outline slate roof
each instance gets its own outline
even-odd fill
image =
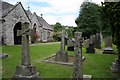
[[[15,6],[6,2],[2,1],[2,16],[3,16],[9,12],[9,11]]]
[[[48,29],[53,30],[52,26],[49,25],[43,18],[44,17],[41,17],[37,16],[39,21],[43,26],[44,29]]]
[[[26,12],[29,18],[32,19],[33,15],[30,10],[26,10]]]

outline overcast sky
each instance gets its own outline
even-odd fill
[[[30,8],[30,10],[32,13],[35,12],[40,16],[40,14],[43,14],[43,18],[50,24],[56,24],[54,23],[59,22],[63,25],[74,26],[76,26],[75,21],[76,18],[78,17],[79,13],[80,6],[84,0],[2,0],[5,1],[14,5],[19,1],[22,2],[23,5],[26,10],[28,10],[28,5]],[[100,4],[102,3],[100,2],[104,0],[90,0],[93,2],[98,3],[96,4]]]

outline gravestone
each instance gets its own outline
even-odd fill
[[[16,79],[22,80],[21,79],[27,80],[25,79],[33,79],[37,80],[35,79],[39,80],[39,74],[36,70],[35,66],[31,65],[30,58],[29,42],[29,36],[31,33],[30,29],[29,28],[29,23],[25,22],[26,23],[22,23],[22,30],[19,30],[17,34],[18,36],[22,36],[22,56],[21,54],[22,58],[21,61],[21,65],[16,67],[16,72],[14,76],[13,75],[13,79],[17,80]]]
[[[118,72],[118,68],[119,66],[118,63],[119,65],[119,60],[117,58],[113,63],[112,61],[111,71],[114,72]]]
[[[105,39],[105,48],[103,49],[103,53],[110,54],[114,54],[112,47],[112,37],[110,36],[106,36],[108,37],[105,37],[104,41]]]
[[[92,35],[90,36],[89,45],[86,49],[86,53],[95,53],[94,44],[94,36]]]
[[[95,37],[94,38],[94,42],[95,48],[100,49],[101,49],[101,40],[100,33],[96,33]]]
[[[83,78],[83,72],[82,59],[82,32],[76,32],[75,35],[75,52],[74,50],[75,54],[75,61],[73,67],[74,68],[73,71],[73,78],[76,80],[82,80]]]
[[[70,51],[74,51],[74,42],[75,42],[74,38],[70,39],[69,39],[67,43],[67,50]]]
[[[3,53],[1,54],[0,55],[0,59],[4,59],[8,57],[8,55],[4,53]]]
[[[88,48],[89,46],[89,39],[87,39],[83,41],[83,46],[84,48]]]
[[[57,52],[55,56],[55,61],[66,62],[68,62],[68,55],[66,51],[65,50],[65,39],[64,41],[65,37],[64,39],[65,35],[64,37],[65,31],[66,30],[62,30],[61,40],[61,44],[60,51]]]
[[[92,44],[90,43],[88,48],[86,48],[86,53],[95,53],[94,44]]]

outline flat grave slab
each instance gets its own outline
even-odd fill
[[[54,60],[55,56],[55,54],[45,59],[41,60],[36,60],[37,62],[41,62],[50,63],[63,65],[73,66],[75,58],[74,56],[68,56],[68,62],[62,62],[56,61]],[[84,62],[85,58],[83,55],[83,60]]]
[[[83,80],[91,80],[92,79],[92,75],[83,75]]]

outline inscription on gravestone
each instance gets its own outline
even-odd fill
[[[83,76],[83,73],[82,68],[83,68],[82,63],[82,32],[76,32],[75,35],[75,51],[74,49],[75,55],[75,60],[74,64],[73,77],[75,80],[82,80]]]
[[[29,47],[29,36],[31,32],[29,28],[29,23],[25,22],[26,23],[22,23],[22,30],[19,30],[17,34],[18,36],[22,36],[22,56],[21,54],[22,58],[21,61],[21,65],[16,67],[16,72],[14,77],[13,75],[13,79],[17,78],[21,79],[22,78],[28,79],[26,78],[34,78],[36,80],[36,79],[39,80],[39,75],[37,74],[39,74],[36,70],[35,66],[31,65],[30,58],[30,54],[29,50],[30,52]]]

